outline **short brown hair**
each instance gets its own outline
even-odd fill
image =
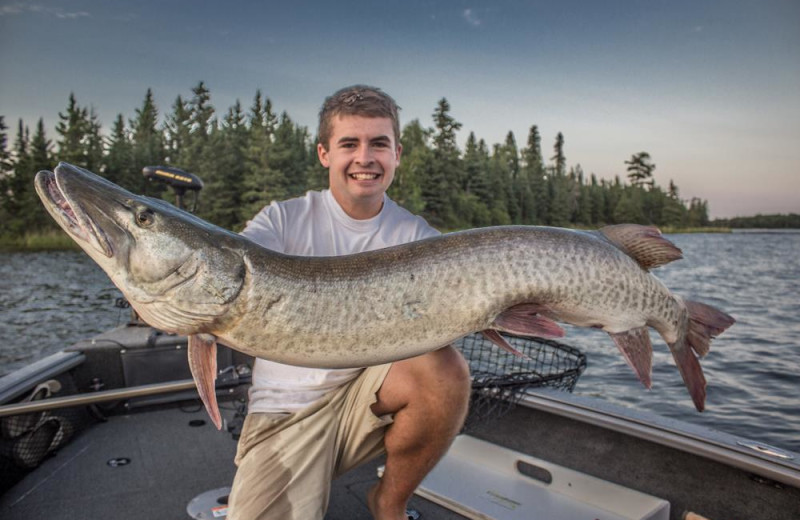
[[[395,141],[398,145],[400,141],[399,107],[393,98],[378,88],[364,85],[353,85],[339,90],[325,100],[319,114],[318,141],[327,151],[332,131],[332,118],[342,115],[353,115],[367,117],[385,117],[392,120]]]

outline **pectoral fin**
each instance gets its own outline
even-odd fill
[[[647,327],[640,327],[624,332],[610,335],[623,355],[628,364],[634,371],[639,379],[646,388],[651,388],[652,363],[652,346]]]
[[[212,421],[217,428],[221,430],[222,422],[216,398],[215,385],[217,370],[216,337],[209,334],[199,334],[188,336],[188,355],[189,365],[200,397]]]

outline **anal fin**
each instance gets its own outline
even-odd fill
[[[701,366],[697,358],[690,348],[684,343],[678,343],[674,344],[668,344],[676,364],[698,412],[702,412],[705,408],[706,390],[707,383]]]
[[[614,333],[610,334],[615,343],[629,365],[634,371],[639,379],[646,388],[651,388],[652,364],[652,346],[647,327],[639,327],[620,333]]]
[[[222,422],[216,398],[215,383],[217,372],[217,350],[216,337],[209,334],[197,334],[188,336],[188,355],[189,365],[200,397],[213,423],[218,429],[222,429]]]

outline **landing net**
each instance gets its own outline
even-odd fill
[[[572,392],[580,376],[586,368],[586,356],[576,348],[551,340],[536,338],[525,338],[504,334],[505,339],[515,348],[528,357],[516,356],[497,347],[479,333],[470,335],[454,343],[469,363],[472,380],[472,391],[470,409],[465,428],[469,429],[485,421],[499,418],[511,410],[529,389],[546,387]]]

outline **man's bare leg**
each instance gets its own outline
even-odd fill
[[[375,520],[406,520],[405,515],[406,504],[418,485],[446,452],[455,436],[460,431],[467,413],[470,389],[469,369],[461,354],[451,346],[418,357],[394,363],[377,395],[378,399],[371,408],[377,416],[394,413],[394,421],[385,434],[386,461],[384,475],[378,484],[368,493],[368,504]]]

